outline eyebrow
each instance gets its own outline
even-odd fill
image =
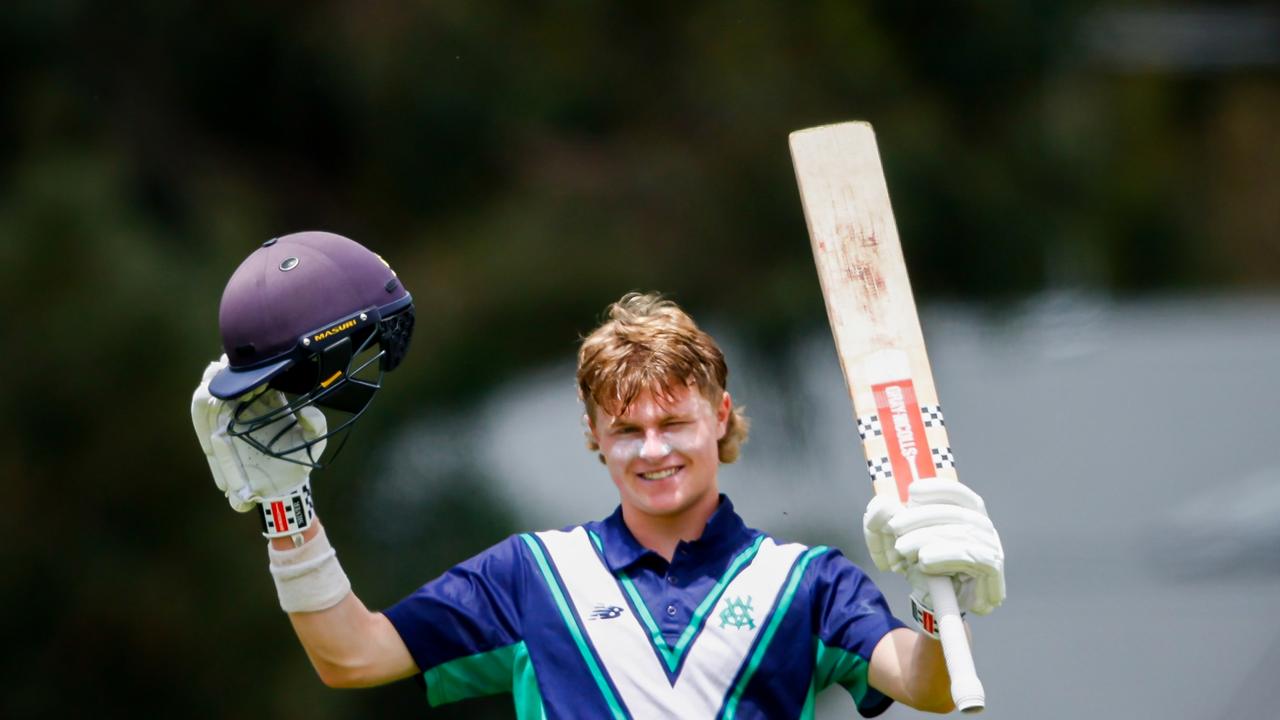
[[[688,421],[692,418],[687,414],[679,414],[667,413],[657,418],[658,425],[675,420],[682,421]],[[609,423],[609,429],[620,429],[636,427],[640,424],[632,421],[627,421],[616,418]]]

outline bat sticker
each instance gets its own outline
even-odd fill
[[[909,485],[914,479],[936,477],[936,468],[932,458],[932,452],[921,452],[928,448],[923,416],[917,403],[913,382],[909,379],[902,379],[872,386],[880,421],[901,501],[907,502]]]

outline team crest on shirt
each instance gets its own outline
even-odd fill
[[[724,606],[719,615],[720,628],[732,627],[736,629],[746,629],[751,630],[755,629],[755,623],[753,615],[752,598],[748,595],[744,600],[742,596],[726,600]]]
[[[590,620],[610,620],[618,617],[624,612],[621,607],[609,605],[598,604],[594,605],[589,617]]]

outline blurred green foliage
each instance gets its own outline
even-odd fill
[[[529,364],[566,357],[604,304],[630,289],[663,289],[696,311],[734,317],[745,336],[767,347],[825,323],[785,144],[788,130],[858,117],[875,123],[917,291],[921,296],[1002,301],[1052,287],[1115,293],[1273,287],[1280,276],[1279,94],[1274,66],[1194,73],[1117,71],[1087,54],[1077,30],[1097,3],[646,2],[446,3],[101,3],[27,0],[8,4],[0,38],[0,297],[6,390],[0,394],[0,553],[6,602],[0,716],[21,717],[177,712],[187,717],[355,717],[427,712],[413,683],[352,694],[321,689],[277,609],[253,523],[220,507],[186,420],[188,397],[204,362],[217,353],[216,310],[222,285],[241,258],[269,236],[325,228],[360,240],[389,258],[416,297],[420,324],[413,353],[326,481],[321,509],[368,604],[382,605],[517,527],[503,507],[460,476],[394,544],[358,533],[362,477],[378,469],[379,438],[424,406],[454,407]],[[508,703],[500,700],[429,712],[434,717],[505,717]]]

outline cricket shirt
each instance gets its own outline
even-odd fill
[[[511,692],[518,718],[753,719],[813,718],[816,693],[835,683],[847,688],[863,717],[879,715],[893,702],[866,681],[871,653],[883,635],[904,624],[892,616],[882,594],[862,571],[835,549],[786,543],[746,526],[723,495],[700,540],[679,543],[671,562],[640,545],[627,528],[620,509],[604,520],[559,530],[517,535],[460,564],[385,611],[423,674],[428,702],[434,706],[471,697]]]

